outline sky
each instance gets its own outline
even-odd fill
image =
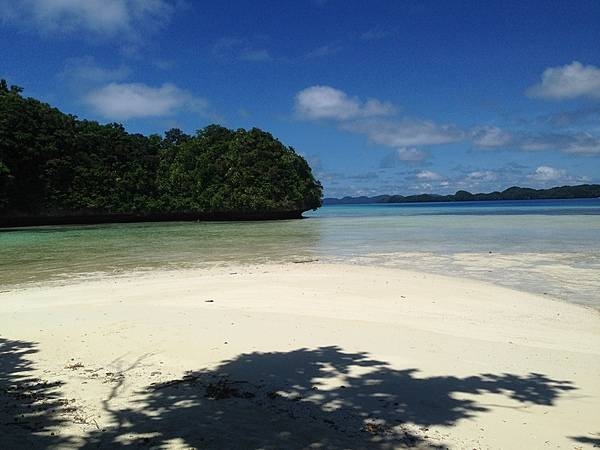
[[[258,127],[269,132],[305,157],[324,186],[325,196],[433,193],[488,192],[516,185],[538,188],[600,182],[600,0],[545,1],[311,0],[235,0],[211,2],[183,0],[0,0],[0,77],[25,89],[24,94],[44,101],[80,118],[123,123],[130,132],[158,135],[175,126],[190,134],[214,122],[233,129]]]

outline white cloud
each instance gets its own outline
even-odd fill
[[[565,147],[563,151],[567,153],[579,155],[600,155],[600,139],[586,133],[579,133],[574,135],[572,140]]]
[[[548,166],[540,166],[536,168],[536,171],[528,177],[532,179],[538,181],[554,181],[566,178],[566,171],[562,169],[558,169]]]
[[[143,31],[147,31],[161,26],[170,19],[174,9],[173,4],[166,0],[18,0],[0,0],[0,17],[5,21],[14,21],[34,26],[38,30],[49,32],[64,33],[83,29],[99,35],[117,36],[121,39],[139,35]]]
[[[527,94],[531,97],[554,100],[571,99],[581,97],[587,97],[600,99],[600,68],[592,65],[584,66],[579,62],[575,61],[568,65],[548,68],[543,72],[541,82],[531,87],[527,90]]]
[[[497,148],[506,146],[513,150],[535,151],[540,150],[555,150],[574,155],[600,155],[600,139],[588,133],[552,133],[544,132],[533,134],[516,131],[511,132],[497,126],[481,125],[464,130],[453,124],[438,123],[432,120],[412,118],[407,116],[397,119],[386,117],[395,114],[395,108],[391,103],[373,99],[364,101],[357,97],[353,97],[338,89],[328,86],[316,85],[297,92],[295,99],[295,110],[297,117],[309,120],[334,120],[341,130],[364,135],[373,143],[394,148],[395,152],[384,157],[379,164],[381,168],[395,167],[399,161],[418,162],[426,159],[428,154],[418,148],[469,141],[478,148]]]
[[[581,133],[566,134],[550,133],[531,136],[525,136],[521,138],[520,145],[521,149],[529,151],[554,150],[558,150],[568,154],[587,156],[600,155],[600,139],[588,133],[579,132]]]
[[[418,179],[424,181],[438,181],[443,179],[444,177],[438,173],[433,171],[425,170],[419,172],[414,176]]]
[[[434,145],[445,144],[460,141],[465,137],[463,132],[452,124],[438,124],[432,121],[413,119],[405,119],[400,121],[365,120],[350,123],[343,125],[343,128],[349,131],[366,134],[372,142],[393,147],[408,147]]]
[[[413,162],[418,162],[422,161],[427,158],[428,154],[425,152],[416,148],[412,147],[413,148],[401,148],[396,150],[397,158],[402,161]]]
[[[568,174],[566,170],[543,165],[536,168],[534,172],[528,176],[529,179],[542,182],[565,183],[580,182],[589,182],[589,178],[586,176],[576,176]]]
[[[416,161],[425,159],[427,154],[414,147],[454,143],[465,139],[466,133],[452,124],[438,124],[433,121],[409,118],[404,118],[400,120],[391,120],[384,117],[395,114],[395,108],[391,103],[373,99],[363,101],[356,97],[352,97],[342,91],[329,86],[320,86],[316,85],[305,89],[297,93],[295,100],[295,109],[298,117],[311,120],[328,119],[334,120],[339,122],[340,129],[354,133],[366,135],[371,142],[398,149],[396,154],[383,159],[381,167],[394,167],[394,161]]]
[[[473,142],[477,147],[488,148],[492,148],[504,146],[510,143],[512,139],[511,134],[498,127],[492,126],[479,126],[471,129],[471,138]]]
[[[379,168],[391,168],[396,167],[402,163],[417,165],[425,161],[430,155],[425,151],[420,150],[414,147],[402,148],[396,149],[384,157],[380,162]]]
[[[153,117],[170,115],[182,110],[193,111],[204,115],[208,104],[205,99],[198,98],[170,83],[166,83],[159,87],[153,87],[140,83],[111,83],[101,88],[94,90],[87,95],[85,100],[97,113],[111,120],[125,120],[135,118]]]
[[[489,170],[484,170],[480,171],[475,171],[471,172],[467,175],[467,179],[470,181],[484,182],[488,182],[497,180],[498,178],[497,174]]]
[[[342,91],[328,86],[312,86],[297,93],[295,101],[296,112],[301,118],[314,120],[323,119],[348,120],[351,119],[387,115],[393,113],[394,109],[391,104],[374,99],[370,99],[365,102],[361,102],[358,98],[349,96]]]

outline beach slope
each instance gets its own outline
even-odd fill
[[[0,293],[0,448],[112,448],[129,445],[153,448],[341,448],[453,448],[457,449],[556,448],[591,448],[600,443],[600,316],[595,310],[480,282],[392,269],[310,263],[229,267],[199,270],[152,272],[58,285],[32,287]]]

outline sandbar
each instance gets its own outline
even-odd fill
[[[478,281],[388,268],[310,262],[302,263],[231,266],[146,273],[16,289],[0,295],[0,448],[114,448],[131,445],[143,448],[370,449],[419,448],[483,449],[592,448],[600,443],[600,315],[597,310]]]

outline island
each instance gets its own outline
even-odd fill
[[[322,186],[315,178],[306,160],[291,147],[286,146],[270,134],[257,128],[232,130],[218,125],[209,125],[191,136],[178,129],[171,129],[162,136],[130,133],[119,123],[101,124],[94,121],[78,119],[36,99],[23,97],[21,87],[8,85],[5,80],[0,80],[0,227],[118,222],[197,220],[251,220],[300,218],[303,212],[318,208],[322,202]]]
[[[567,186],[555,187],[547,189],[539,189],[525,188],[514,186],[502,191],[496,191],[489,193],[479,193],[473,194],[467,191],[460,190],[453,194],[448,195],[430,194],[422,194],[405,196],[401,195],[380,195],[371,197],[363,196],[358,197],[326,198],[323,201],[324,204],[361,204],[384,203],[407,203],[430,202],[453,202],[486,201],[526,200],[559,199],[594,198],[600,198],[600,185],[596,184],[583,184],[576,186]]]

